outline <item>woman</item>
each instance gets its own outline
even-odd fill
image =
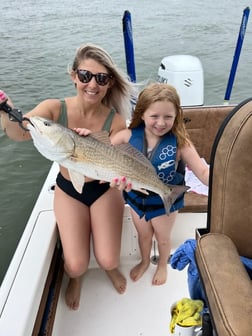
[[[69,281],[66,291],[65,297],[67,305],[72,309],[78,309],[80,298],[82,276],[87,270],[90,257],[90,240],[92,235],[94,254],[98,263],[106,272],[111,280],[114,287],[120,293],[124,293],[126,286],[126,279],[118,270],[120,254],[122,223],[124,204],[120,191],[115,188],[110,188],[108,183],[100,183],[87,178],[81,194],[75,191],[66,168],[60,166],[60,171],[57,177],[54,200],[54,209],[63,249],[65,271],[69,277]],[[55,99],[48,99],[42,102],[24,116],[27,118],[36,115],[61,123],[72,129],[80,127],[95,132],[105,129],[111,136],[126,127],[126,118],[131,109],[130,98],[133,91],[130,83],[123,74],[119,71],[106,51],[97,46],[89,44],[80,47],[76,53],[70,73],[71,78],[76,88],[76,95],[63,100]],[[31,138],[29,133],[20,128],[17,123],[11,122],[5,112],[1,111],[1,124],[6,134],[12,139],[18,141],[27,140]],[[26,126],[27,121],[24,121],[22,126]],[[8,98],[8,104],[13,105]],[[7,99],[3,91],[2,95]]]

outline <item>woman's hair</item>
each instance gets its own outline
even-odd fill
[[[182,147],[187,144],[190,144],[189,136],[187,132],[183,118],[183,111],[180,105],[180,98],[175,88],[169,84],[161,83],[152,83],[142,90],[138,97],[138,98],[129,128],[134,128],[138,126],[143,122],[142,117],[144,113],[149,107],[152,104],[159,101],[166,101],[171,102],[174,106],[176,111],[176,115],[175,120],[173,126],[171,130],[177,138],[178,143],[178,147]]]
[[[132,110],[131,99],[135,96],[135,92],[133,84],[129,80],[125,74],[117,68],[111,57],[105,50],[100,47],[93,44],[85,44],[78,48],[70,72],[70,74],[77,71],[79,64],[84,60],[89,59],[93,59],[98,63],[104,66],[113,77],[113,85],[108,89],[107,93],[102,102],[107,106],[111,108],[113,107],[119,114],[123,115],[126,119],[130,117]]]

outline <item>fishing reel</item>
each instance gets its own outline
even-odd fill
[[[16,108],[12,109],[12,108],[8,103],[7,105],[7,100],[3,101],[5,102],[0,103],[0,110],[2,110],[8,114],[9,116],[9,120],[14,122],[18,122],[20,127],[26,131],[28,131],[28,129],[23,126],[22,122],[25,120],[29,121],[29,119],[25,117],[23,117],[23,114],[21,110]]]

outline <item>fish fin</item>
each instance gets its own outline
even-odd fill
[[[168,215],[170,214],[170,209],[172,205],[176,200],[179,197],[189,189],[190,188],[184,185],[167,185],[167,186],[169,190],[164,195],[160,195],[163,201],[167,216]]]
[[[156,175],[156,171],[154,167],[144,154],[128,143],[124,144],[116,145],[114,146],[124,153],[126,153],[132,157],[136,160],[148,167],[148,169],[152,170]]]
[[[89,136],[94,138],[95,139],[108,145],[111,145],[111,142],[109,137],[109,133],[106,131],[98,131],[100,132],[95,132],[90,134]]]
[[[84,176],[78,172],[74,171],[69,169],[70,170],[68,170],[71,181],[74,187],[78,193],[82,193],[82,191],[85,181],[85,176]]]

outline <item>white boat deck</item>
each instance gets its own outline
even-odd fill
[[[78,336],[82,335],[95,336],[101,335],[106,336],[169,336],[170,312],[171,305],[184,297],[189,297],[187,282],[187,270],[180,271],[174,270],[168,265],[169,270],[167,284],[160,286],[152,286],[151,282],[156,266],[151,264],[148,270],[138,282],[132,282],[129,276],[129,271],[139,260],[139,252],[136,232],[130,216],[129,206],[125,206],[121,255],[121,270],[127,278],[127,291],[122,295],[118,294],[105,273],[97,265],[92,255],[89,270],[84,276],[80,307],[78,311],[70,311],[64,302],[64,294],[67,282],[64,276],[54,322],[52,336]],[[0,335],[12,335],[23,336],[34,335],[33,329],[47,275],[57,238],[57,233],[53,210],[53,192],[51,188],[55,182],[58,166],[54,164],[45,182],[19,244],[0,289]],[[172,235],[172,251],[190,238],[195,238],[195,228],[206,228],[206,213],[179,213]]]
[[[175,301],[188,296],[186,280],[186,272],[182,275],[178,271],[169,269],[169,280],[166,285],[157,287],[151,286],[151,281],[155,266],[151,266],[148,273],[141,279],[137,283],[133,283],[127,275],[128,284],[126,294],[120,295],[115,291],[105,273],[98,269],[92,269],[86,274],[82,289],[81,304],[79,311],[71,311],[65,306],[63,293],[66,285],[66,281],[64,281],[55,321],[53,332],[53,336],[73,335],[71,336],[83,335],[96,336],[100,335],[121,336],[154,336],[152,335],[165,336],[170,335],[169,331],[170,315],[170,307]],[[127,264],[121,268],[124,274],[128,274],[132,265]]]
[[[116,292],[105,272],[98,268],[91,261],[91,266],[84,278],[83,282],[80,307],[78,311],[73,311],[69,310],[64,301],[64,294],[67,283],[66,277],[63,278],[63,284],[61,290],[53,331],[53,336],[63,336],[67,335],[76,336],[82,335],[95,336],[101,335],[105,336],[165,336],[170,335],[169,327],[170,323],[170,308],[173,303],[185,297],[189,297],[187,282],[187,269],[179,271],[173,269],[168,264],[168,280],[166,284],[161,286],[155,286],[151,285],[152,278],[155,271],[155,265],[151,264],[148,270],[140,280],[136,282],[132,281],[129,276],[129,271],[139,260],[138,248],[132,255],[122,256],[121,261],[121,270],[127,278],[127,289],[125,293],[121,295]],[[180,214],[173,232],[173,251],[188,238],[195,238],[195,229],[199,227],[205,227],[204,223],[206,218],[205,214]],[[132,224],[128,218],[126,208],[126,214],[124,222],[123,243],[122,254],[126,252],[127,246],[126,242],[131,241],[133,249],[138,242],[133,239],[127,239],[127,234],[132,237],[136,238]]]

